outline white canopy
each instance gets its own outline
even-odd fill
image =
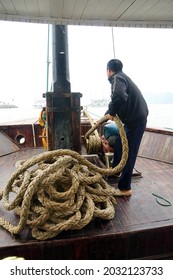
[[[0,0],[0,20],[43,23],[69,25],[87,25],[114,26],[137,27],[148,27],[173,28],[173,0]]]

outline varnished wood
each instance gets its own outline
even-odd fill
[[[0,258],[12,255],[22,256],[27,259],[132,259],[173,258],[173,206],[165,207],[157,203],[156,198],[153,193],[163,197],[168,200],[173,204],[173,190],[172,186],[173,176],[173,165],[144,158],[138,157],[136,167],[142,174],[142,178],[133,179],[133,195],[128,198],[117,198],[116,215],[111,221],[95,220],[81,230],[63,232],[52,240],[44,241],[38,241],[33,239],[29,229],[27,228],[18,236],[13,236],[5,230],[0,227]],[[37,149],[28,149],[22,151],[16,152],[10,155],[0,158],[0,176],[1,180],[0,186],[2,190],[15,169],[15,162],[20,159],[28,158],[44,150]],[[17,217],[12,213],[7,213],[2,210],[2,203],[0,203],[0,215],[4,215],[13,222],[17,222]],[[98,165],[98,160],[94,157],[96,161]]]
[[[143,136],[140,148],[138,154],[140,156],[157,160],[166,162],[173,163],[173,131],[167,130],[166,130],[147,128]]]
[[[11,141],[11,140],[6,134],[1,131],[0,132],[0,156],[3,156],[14,152],[20,149],[20,147],[13,141]]]

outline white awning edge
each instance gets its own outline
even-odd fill
[[[59,18],[38,17],[31,17],[33,16],[28,17],[20,15],[14,15],[0,14],[0,20],[3,21],[26,22],[29,23],[54,24],[61,25],[73,25],[94,26],[99,26],[126,27],[147,28],[173,28],[173,20],[167,21],[135,21],[118,21],[100,20],[96,20],[90,19],[92,20],[83,20]]]

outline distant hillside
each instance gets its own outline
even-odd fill
[[[146,98],[147,103],[154,104],[166,104],[173,103],[173,93],[163,93],[155,94],[151,93],[153,94],[144,94],[145,100]]]

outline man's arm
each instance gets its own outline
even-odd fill
[[[127,89],[127,84],[126,80],[122,77],[120,77],[116,76],[113,83],[112,88],[111,102],[109,103],[108,112],[110,115],[114,115],[118,114],[118,113],[122,106],[126,103],[128,98]]]

